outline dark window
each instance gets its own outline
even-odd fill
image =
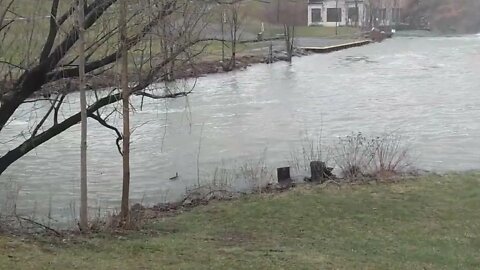
[[[321,9],[315,8],[311,10],[312,23],[315,23],[322,22],[322,18]]]
[[[327,11],[327,22],[341,22],[341,17],[342,9],[340,8],[328,8]]]
[[[357,21],[359,14],[359,9],[356,7],[352,7],[354,8],[349,8],[348,11],[348,19],[349,19],[353,22]]]

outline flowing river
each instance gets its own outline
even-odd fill
[[[480,169],[480,35],[454,37],[399,37],[380,43],[323,55],[314,55],[295,59],[293,64],[256,65],[243,71],[214,75],[198,79],[193,94],[186,98],[164,101],[145,100],[143,111],[139,109],[139,98],[133,99],[137,109],[133,116],[132,177],[131,195],[134,201],[149,204],[175,200],[184,194],[187,187],[213,179],[216,168],[234,168],[263,159],[271,170],[288,164],[292,152],[307,134],[320,134],[325,144],[333,144],[340,137],[356,132],[375,135],[385,132],[395,132],[406,140],[412,150],[416,167],[428,170],[443,171]],[[0,178],[0,203],[7,205],[15,201],[18,212],[45,215],[51,211],[59,219],[74,216],[79,192],[79,127],[77,126],[41,146],[13,165]],[[121,159],[116,148],[114,133],[91,121],[89,125],[89,197],[92,208],[110,209],[119,207],[122,176]],[[40,117],[47,104],[25,104],[1,135],[0,154],[17,145],[23,137],[16,136],[31,126],[37,113]],[[78,108],[78,95],[74,94],[68,97],[63,113],[67,115]],[[247,184],[241,181],[232,181],[232,185],[242,188]],[[191,87],[195,82],[191,82],[176,87]],[[169,180],[178,173],[178,180]]]

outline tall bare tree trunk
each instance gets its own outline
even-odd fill
[[[336,1],[335,5],[336,3],[335,9],[336,7],[336,20],[335,24],[336,22],[335,27],[335,35],[338,35],[338,18],[339,20],[338,16],[339,18],[338,9],[338,0],[336,0]],[[340,16],[341,18],[341,14],[340,12]]]
[[[295,30],[295,26],[290,26],[286,24],[284,24],[284,34],[286,46],[286,49],[288,61],[289,62],[291,63],[292,61],[294,50]]]
[[[280,1],[282,0],[277,0],[277,9],[276,16],[277,24],[280,23],[280,13],[281,7],[281,3]]]
[[[85,29],[84,24],[85,20],[84,7],[84,0],[78,0],[78,15],[79,39],[79,82],[81,113],[81,190],[80,223],[80,228],[83,232],[88,229],[88,214],[87,191],[87,111],[87,106],[85,88],[86,88],[85,79]]]
[[[355,13],[356,11],[355,17],[356,15],[355,20],[355,27],[359,27],[359,23],[360,13],[359,9],[358,0],[355,0],[355,11],[356,9]]]
[[[231,55],[230,61],[228,65],[224,65],[224,70],[227,71],[234,70],[236,67],[236,62],[237,46],[240,36],[241,18],[239,18],[240,7],[238,2],[228,4],[227,11],[225,14],[225,19],[228,23],[230,39],[230,43]]]
[[[239,22],[238,19],[238,8],[236,5],[232,5],[232,17],[231,40],[231,48],[232,52],[230,69],[233,70],[236,68],[236,51],[238,39]]]
[[[128,65],[127,30],[127,24],[126,20],[127,14],[127,0],[122,0],[120,7],[119,30],[120,30],[121,58],[121,86],[123,93],[122,97],[123,103],[123,183],[122,192],[121,213],[121,217],[124,224],[128,223],[129,215],[129,198],[130,176],[130,115],[129,104],[130,92],[128,84]]]
[[[222,10],[221,23],[222,41],[222,65],[225,65],[225,29],[226,17],[226,13],[225,9]]]

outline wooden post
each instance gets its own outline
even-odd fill
[[[287,181],[291,181],[290,171],[290,167],[282,167],[284,168],[279,168],[277,169],[277,173],[278,183],[282,183]]]
[[[273,43],[271,40],[269,47],[269,56],[268,60],[269,58],[268,62],[269,64],[273,63]]]
[[[322,183],[325,182],[327,174],[327,168],[325,163],[320,161],[313,161],[310,163],[311,173],[311,181],[314,182],[318,182]]]

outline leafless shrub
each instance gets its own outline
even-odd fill
[[[386,134],[386,135],[372,139],[372,142],[374,154],[374,158],[370,168],[371,172],[374,176],[382,178],[401,173],[410,167],[410,163],[409,150],[408,146],[403,143],[402,137],[392,134]]]
[[[404,144],[401,137],[393,134],[386,134],[371,138],[367,137],[361,133],[357,133],[339,139],[339,141],[333,148],[333,153],[335,162],[344,178],[349,179],[357,179],[367,177],[372,177],[381,178],[388,177],[402,173],[405,169],[409,167],[409,161],[408,148]]]
[[[20,187],[15,184],[12,180],[10,180],[1,184],[0,190],[3,191],[3,196],[4,200],[1,206],[0,211],[0,232],[9,231],[15,221],[16,209],[19,191],[20,191]]]
[[[235,179],[235,173],[230,170],[223,167],[217,167],[214,172],[214,173],[212,181],[212,186],[214,187],[218,187],[223,189],[228,188],[232,186],[232,183]]]
[[[46,233],[58,236],[62,236],[62,233],[54,227],[49,224],[53,220],[50,215],[43,219],[36,217],[36,205],[29,215],[24,215],[17,213],[17,209],[16,207],[20,188],[15,184],[12,185],[13,189],[6,190],[6,199],[5,204],[0,214],[0,233],[6,233],[18,235],[21,234],[31,234]],[[12,183],[7,183],[7,185],[11,185]],[[49,209],[49,213],[51,213],[51,209]]]
[[[307,133],[305,133],[299,146],[290,153],[290,157],[289,166],[293,169],[298,173],[307,173],[310,169],[310,163],[313,161],[320,161],[329,162],[329,155],[328,151],[325,151],[326,148],[323,143],[321,134],[314,136]]]
[[[273,180],[273,175],[266,164],[266,160],[265,155],[256,161],[252,161],[246,162],[240,167],[240,177],[245,180],[250,190],[254,192],[258,192],[270,182]]]
[[[17,204],[21,188],[22,187],[15,182],[11,180],[5,182],[1,183],[1,189],[4,193],[2,197],[4,198],[4,202],[1,209],[0,210],[0,215],[7,216],[12,215],[16,215],[17,211]]]
[[[374,157],[369,140],[361,133],[349,135],[343,138],[340,138],[338,144],[333,146],[334,158],[336,164],[340,170],[343,177],[351,179],[352,178],[357,178],[365,175]]]
[[[90,218],[88,226],[88,231],[91,232],[95,232],[108,231],[118,227],[118,223],[117,225],[116,223],[117,227],[114,226],[115,222],[119,222],[120,219],[115,219],[115,217],[118,217],[118,213],[119,212],[114,209],[111,211],[105,210],[107,209],[102,209],[102,207],[96,207],[93,212],[92,214],[90,210]]]

